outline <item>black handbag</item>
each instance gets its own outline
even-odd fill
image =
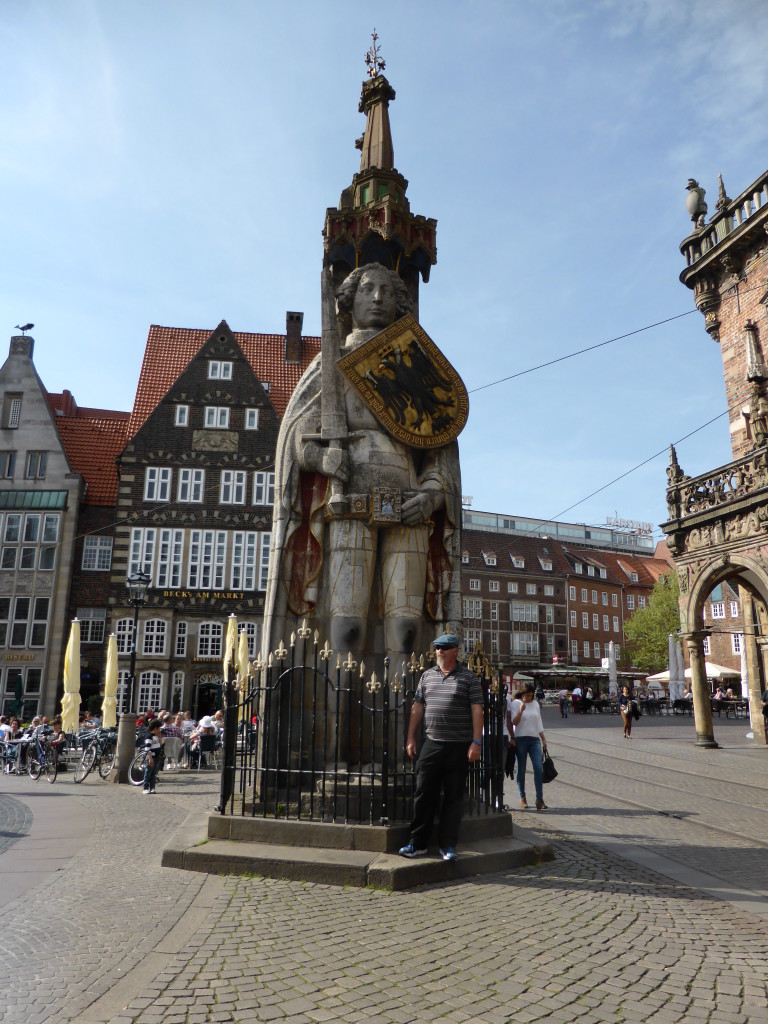
[[[507,751],[505,765],[505,776],[511,780],[514,776],[514,771],[516,756],[516,748],[513,741],[509,746]]]
[[[548,751],[546,749],[543,753],[542,772],[542,779],[543,783],[548,783],[552,781],[558,776],[558,772]]]

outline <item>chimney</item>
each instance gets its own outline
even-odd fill
[[[303,316],[303,312],[292,312],[288,311],[286,314],[286,334],[284,356],[285,362],[294,364],[301,363],[302,357],[302,336]]]
[[[9,353],[10,356],[16,355],[25,357],[32,361],[34,349],[34,338],[28,335],[17,335],[11,337]]]

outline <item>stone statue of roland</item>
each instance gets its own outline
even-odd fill
[[[457,627],[460,616],[460,551],[461,485],[457,441],[435,448],[411,448],[386,431],[360,395],[337,373],[333,381],[343,427],[339,440],[328,444],[321,430],[323,402],[333,401],[322,379],[322,352],[310,365],[297,386],[281,423],[276,458],[276,490],[272,546],[265,613],[265,651],[274,651],[304,617],[342,657],[347,651],[376,660],[387,653],[393,661],[393,670],[413,652],[420,652],[443,626]],[[339,357],[360,346],[411,310],[411,299],[399,275],[374,262],[351,272],[336,293],[339,323],[351,316],[352,329],[341,344],[333,342]],[[373,488],[384,488],[400,497],[400,521],[382,522],[371,515]]]

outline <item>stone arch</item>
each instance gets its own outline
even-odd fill
[[[725,581],[738,584],[743,601],[744,591],[753,599],[760,630],[746,631],[744,637],[749,667],[749,691],[750,715],[753,731],[765,736],[762,714],[761,693],[761,667],[763,679],[768,679],[768,639],[763,639],[768,633],[768,562],[761,551],[751,553],[738,552],[721,554],[702,562],[679,565],[681,636],[686,641],[691,671],[697,739],[697,745],[717,747],[713,733],[709,685],[706,675],[703,647],[704,639],[708,632],[703,621],[703,610],[706,599],[716,586]],[[751,609],[749,616],[745,616],[745,625],[752,621]]]

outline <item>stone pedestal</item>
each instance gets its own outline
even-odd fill
[[[129,769],[136,752],[136,729],[137,715],[133,713],[125,713],[120,716],[118,728],[117,753],[116,764],[110,775],[110,781],[115,783],[124,784],[130,783],[129,774]]]

